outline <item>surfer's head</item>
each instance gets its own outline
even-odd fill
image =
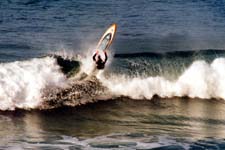
[[[98,55],[98,61],[102,61],[102,59],[100,55]]]

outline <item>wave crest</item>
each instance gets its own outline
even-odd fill
[[[65,83],[65,76],[61,73],[60,68],[57,64],[55,59],[50,57],[43,57],[45,58],[34,59],[27,61],[18,61],[9,63],[1,64],[0,65],[0,110],[13,110],[16,108],[34,108],[38,106],[42,101],[41,96],[43,91],[46,87],[59,86],[63,86]]]
[[[225,81],[224,77],[225,73],[225,58],[216,58],[210,65],[206,61],[200,60],[193,62],[191,66],[186,69],[176,80],[172,81],[165,78],[161,76],[142,78],[134,77],[136,78],[117,77],[119,76],[110,77],[106,79],[103,75],[99,77],[105,86],[109,88],[109,89],[113,94],[118,95],[128,96],[135,99],[151,99],[155,94],[163,98],[170,97],[182,97],[187,96],[191,98],[202,98],[207,99],[211,98],[224,99],[225,101]]]

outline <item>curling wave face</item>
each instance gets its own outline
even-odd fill
[[[225,64],[224,51],[208,50],[203,51],[193,52],[175,52],[163,54],[154,54],[147,53],[131,55],[115,55],[120,59],[120,63],[126,63],[127,65],[119,68],[117,64],[117,69],[119,73],[115,74],[111,72],[106,76],[102,75],[99,77],[103,84],[114,94],[118,96],[127,96],[134,99],[151,99],[155,95],[159,96],[162,98],[180,97],[184,97],[208,99],[212,98],[219,99],[225,99],[225,81],[223,77],[225,74]]]

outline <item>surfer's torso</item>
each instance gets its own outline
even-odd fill
[[[105,62],[101,61],[96,62],[96,65],[97,69],[104,69],[105,66]]]
[[[105,56],[105,58],[104,62],[99,54],[98,56],[96,52],[93,56],[93,60],[94,60],[96,64],[96,68],[99,69],[104,69],[106,61],[107,61],[107,56],[106,52],[104,52]],[[96,57],[97,57],[97,58],[96,59]]]

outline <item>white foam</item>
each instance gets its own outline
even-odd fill
[[[99,78],[105,86],[107,86],[112,93],[116,95],[121,95],[128,96],[135,99],[143,99],[141,98],[151,99],[155,95],[165,98],[166,97],[172,97],[176,96],[178,97],[187,96],[193,98],[197,97],[198,98],[202,98],[206,99],[211,98],[220,98],[225,100],[225,58],[217,58],[210,64],[204,61],[196,61],[179,76],[177,80],[173,81],[168,80],[161,76],[144,78],[132,78],[120,77],[116,76],[105,79],[104,75],[99,77]]]
[[[0,110],[12,110],[16,108],[34,108],[38,106],[42,102],[41,98],[42,90],[48,86],[50,87],[55,86],[63,86],[66,78],[64,76],[61,72],[59,67],[56,63],[56,61],[54,58],[46,57],[44,58],[34,59],[27,61],[18,61],[10,63],[0,64]]]
[[[82,59],[81,60],[82,65],[81,70],[81,72],[83,72],[89,75],[92,73],[95,67],[95,65],[92,59],[92,55],[90,53],[90,55],[85,57]]]

